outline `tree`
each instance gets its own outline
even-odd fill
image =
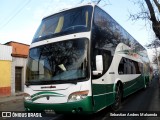
[[[146,45],[146,47],[152,49],[152,48],[156,48],[160,46],[160,42],[159,39],[156,39],[154,40],[149,44]]]
[[[154,47],[155,51],[155,56],[153,58],[153,63],[157,63],[159,69],[160,65],[160,62],[159,64],[160,57],[158,53],[157,49],[160,45],[160,43],[159,39],[156,39],[154,40],[149,44],[145,46],[148,47],[146,48],[153,49]]]
[[[134,14],[130,14],[130,17],[132,20],[136,20],[140,19],[145,20],[143,19],[148,20],[151,22],[152,28],[157,38],[160,40],[160,19],[159,21],[160,17],[160,0],[137,0],[136,3],[135,2],[134,0],[134,3],[137,4],[139,4],[141,11],[138,13]]]
[[[155,55],[155,56],[154,55],[152,60],[154,64],[157,64],[158,61],[160,61],[160,54],[158,54],[158,56]],[[159,58],[157,59],[157,58]],[[157,60],[158,60],[158,61]]]
[[[156,14],[154,10],[154,6],[152,5],[150,0],[145,0],[146,3],[150,13],[150,20],[152,21],[152,25],[153,31],[154,31],[156,36],[160,39],[160,22],[158,18],[157,18],[155,14]],[[159,4],[158,0],[153,0],[155,4],[158,9],[158,16],[160,13],[160,2]]]

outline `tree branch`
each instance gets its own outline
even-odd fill
[[[157,7],[160,13],[160,4],[157,0],[153,0]]]
[[[145,0],[146,3],[150,13],[150,18],[151,16],[150,20],[153,21],[157,21],[156,18],[154,10],[152,5],[150,1],[151,0]]]
[[[145,0],[146,3],[150,13],[150,19],[152,22],[152,26],[153,30],[158,38],[160,39],[160,23],[156,18],[156,16],[152,5],[150,1],[151,0]]]
[[[97,3],[98,4],[102,1],[100,0],[98,0]]]

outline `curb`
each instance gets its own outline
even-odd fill
[[[21,94],[18,94],[10,96],[4,97],[0,97],[0,103],[9,102],[13,101],[14,100],[22,100],[24,98],[24,94],[23,93],[19,93]]]

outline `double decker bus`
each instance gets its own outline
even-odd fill
[[[30,47],[26,72],[25,92],[27,95],[24,100],[24,104],[26,111],[51,111],[57,113],[66,113],[89,114],[95,113],[109,106],[114,110],[117,110],[120,106],[122,98],[127,96],[147,86],[149,82],[149,61],[147,52],[143,46],[137,41],[115,21],[112,17],[99,7],[93,4],[84,5],[64,10],[46,17],[42,19],[42,21],[34,37]]]

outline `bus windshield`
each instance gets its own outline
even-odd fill
[[[43,84],[47,81],[47,84],[52,83],[57,83],[57,81],[63,83],[68,81],[71,82],[86,80],[88,77],[88,64],[87,55],[88,43],[88,39],[82,38],[80,39],[66,40],[64,41],[52,43],[30,49],[30,50],[27,67],[26,72],[26,82],[30,84]]]
[[[89,31],[90,29],[91,24],[92,6],[84,6],[82,7],[76,8],[69,10],[61,12],[45,18],[42,21],[34,37],[32,43],[47,39],[63,35],[65,35],[73,33]]]

